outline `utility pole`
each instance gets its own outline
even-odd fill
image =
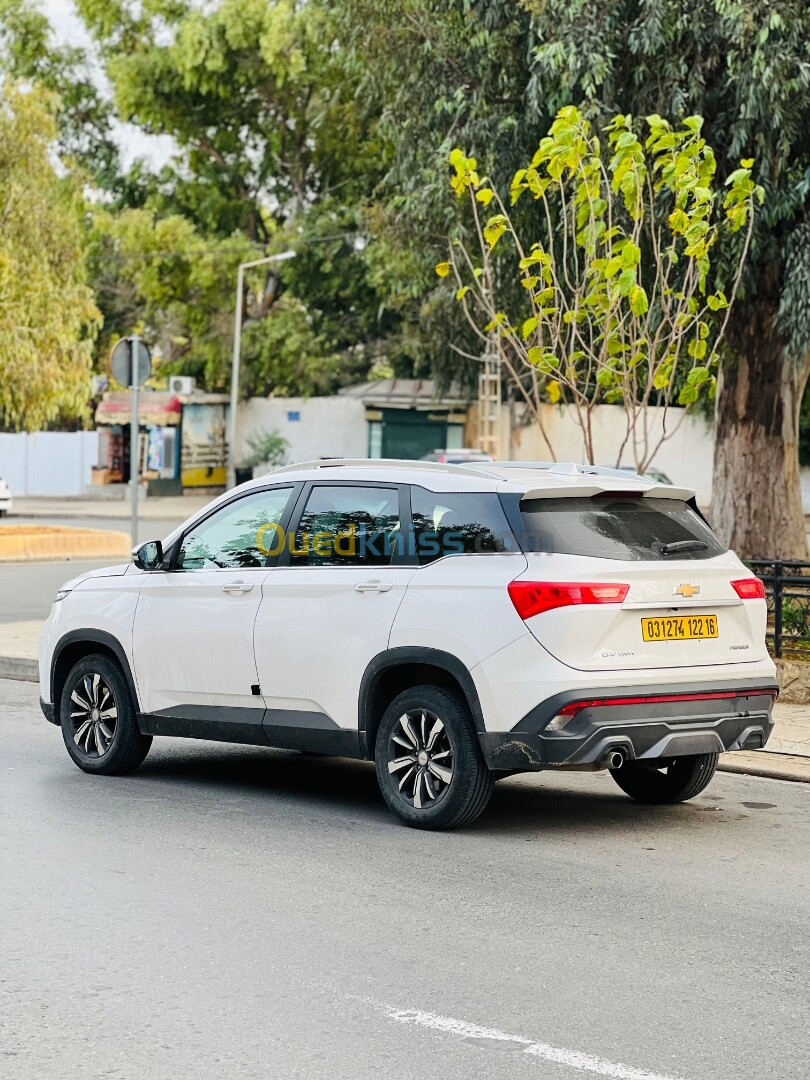
[[[137,334],[132,336],[130,340],[131,356],[130,366],[131,376],[131,384],[130,388],[131,398],[130,451],[130,488],[131,510],[131,541],[133,548],[138,544],[138,489],[139,469],[138,454],[139,440],[139,360],[140,342]]]
[[[296,251],[287,251],[239,264],[238,265],[233,345],[230,403],[229,410],[227,464],[227,488],[233,488],[236,482],[236,461],[237,413],[241,351],[241,336],[243,308],[244,272],[249,269],[295,257]]]

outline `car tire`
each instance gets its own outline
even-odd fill
[[[95,654],[83,658],[71,670],[64,684],[59,705],[59,718],[64,742],[70,757],[85,772],[103,775],[123,775],[133,771],[144,761],[152,742],[152,736],[141,733],[137,723],[135,707],[127,682],[119,665],[107,656]]]
[[[610,772],[619,787],[628,795],[639,802],[652,805],[674,804],[693,798],[705,789],[715,773],[719,756],[716,752],[702,755],[687,756],[647,763],[632,762]]]
[[[375,741],[375,765],[380,789],[390,809],[402,822],[411,827],[434,830],[446,830],[469,824],[483,812],[491,796],[494,778],[482,755],[477,734],[467,704],[459,694],[445,687],[422,685],[405,691],[397,696],[384,713]]]

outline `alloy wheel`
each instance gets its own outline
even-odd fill
[[[76,684],[71,694],[70,728],[75,745],[86,755],[98,758],[103,757],[108,751],[114,738],[118,715],[116,702],[112,688],[101,675],[95,673],[82,676]]]
[[[428,808],[441,799],[452,782],[454,761],[453,746],[443,721],[435,714],[427,710],[412,710],[402,715],[394,727],[389,740],[388,753],[388,772],[397,779],[400,797],[408,804],[417,809]]]

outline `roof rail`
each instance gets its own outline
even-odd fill
[[[430,471],[448,472],[457,475],[468,475],[471,469],[466,465],[404,459],[336,458],[325,458],[286,465],[271,471],[274,475],[309,469],[325,469],[346,467],[378,469],[406,469],[423,468]],[[492,466],[492,462],[482,462],[481,466],[488,465]]]
[[[495,463],[500,468],[537,470],[547,471],[556,475],[593,475],[610,476],[625,479],[644,479],[634,469],[624,469],[586,464],[538,461],[500,461]]]

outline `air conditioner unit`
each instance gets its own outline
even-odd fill
[[[174,394],[183,395],[190,395],[194,390],[196,386],[196,378],[189,376],[171,376],[169,379],[169,391]]]

